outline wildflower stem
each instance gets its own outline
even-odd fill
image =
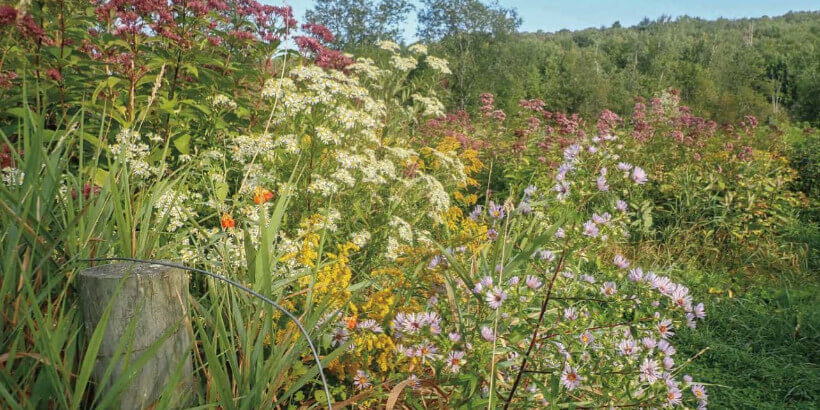
[[[525,372],[528,359],[538,339],[539,330],[546,312],[547,306],[551,298],[551,293],[558,274],[562,268],[568,249],[570,235],[567,235],[561,255],[559,259],[548,287],[546,295],[542,303],[538,319],[534,330],[533,331],[530,343],[525,353],[522,358],[522,362],[503,408],[508,409],[520,382],[523,374]],[[573,230],[576,224],[573,223]]]

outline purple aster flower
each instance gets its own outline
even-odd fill
[[[640,367],[640,380],[652,384],[661,378],[661,373],[657,361],[649,358],[645,358]]]
[[[435,268],[440,264],[442,259],[441,255],[437,255],[432,258],[427,267],[427,268],[431,270]]]
[[[562,372],[560,382],[563,386],[569,390],[573,390],[580,386],[581,382],[583,379],[578,373],[577,369],[573,368],[566,363]]]
[[[564,238],[565,236],[565,231],[562,229],[564,228],[558,228],[555,233],[555,237],[558,238]]]
[[[540,287],[542,283],[539,278],[533,275],[527,275],[525,279],[525,282],[528,287],[532,289],[536,289]]]
[[[631,170],[633,166],[631,164],[623,162],[619,162],[617,165],[618,169],[624,172],[627,172]]]
[[[487,232],[487,236],[490,241],[495,241],[498,237],[498,231],[494,229],[489,229]]]
[[[448,335],[448,337],[451,341],[456,342],[460,341],[461,340],[461,336],[459,333],[455,332],[450,332]]]
[[[346,343],[349,338],[349,334],[348,330],[344,327],[340,327],[336,329],[332,335],[332,346],[340,346]]]
[[[620,342],[618,346],[620,351],[622,355],[626,356],[630,356],[637,353],[639,349],[634,339],[625,339]]]
[[[469,218],[474,221],[477,221],[481,215],[483,211],[483,206],[481,205],[476,205],[472,212],[469,214]]]
[[[564,309],[564,313],[563,314],[565,319],[569,321],[572,321],[578,318],[577,312],[575,308],[573,307],[569,307]]]
[[[667,406],[673,406],[678,405],[682,403],[682,392],[676,387],[670,387],[667,392],[666,399],[667,397]]]
[[[558,193],[557,198],[560,200],[564,199],[570,192],[570,184],[564,181],[561,181],[554,186],[553,190]]]
[[[592,217],[592,221],[597,225],[603,224],[607,224],[611,221],[612,215],[607,212],[606,212],[602,214],[593,213]]]
[[[704,319],[706,316],[705,308],[703,303],[699,303],[693,307],[693,312],[696,318],[700,319]]]
[[[579,144],[573,144],[566,148],[563,153],[565,161],[570,161],[574,159],[580,152],[582,148]]]
[[[609,190],[609,186],[606,179],[604,175],[600,175],[597,179],[596,181],[597,187],[599,191],[607,191]]]
[[[354,378],[354,385],[357,389],[362,390],[367,388],[371,386],[371,384],[367,375],[363,370],[358,370],[356,375]]]
[[[425,341],[416,348],[417,356],[422,358],[423,364],[427,360],[433,360],[438,357],[437,352],[437,347],[428,341]]]
[[[632,178],[635,183],[639,184],[643,184],[647,182],[648,180],[646,172],[641,168],[639,167],[635,167],[632,171]]]
[[[617,254],[614,258],[613,262],[618,268],[623,269],[627,269],[629,266],[629,261],[623,256],[619,254]]]
[[[508,285],[513,286],[517,285],[519,283],[520,279],[518,276],[512,276],[508,281]]]
[[[672,323],[670,319],[664,319],[658,324],[657,329],[662,339],[666,339],[666,338],[674,335]]]
[[[624,201],[620,199],[619,198],[616,202],[615,209],[620,212],[626,212],[628,207],[627,203]]]
[[[496,309],[500,308],[504,300],[506,300],[507,296],[506,292],[499,286],[495,286],[492,290],[487,292],[486,300],[491,308]]]
[[[533,185],[529,185],[524,191],[525,196],[530,197],[532,197],[537,191],[537,187],[536,187]]]
[[[617,291],[616,285],[613,281],[609,281],[604,283],[600,290],[601,290],[602,294],[608,297],[614,296]]]
[[[493,202],[495,201],[490,201],[489,204],[488,214],[494,219],[503,219],[505,215],[505,212],[502,204],[497,204]]]
[[[665,339],[661,339],[657,344],[658,350],[667,356],[671,356],[675,354],[676,350],[673,345],[666,340]]]
[[[595,237],[599,234],[599,230],[597,226],[592,220],[587,220],[583,225],[583,234],[590,237]]]
[[[423,314],[412,313],[407,315],[403,330],[408,333],[419,333],[425,324],[424,318]]]
[[[550,262],[554,261],[556,257],[554,253],[549,250],[542,250],[539,252],[539,256],[541,260],[545,260]]]
[[[368,319],[358,323],[357,327],[361,330],[368,330],[374,333],[382,333],[383,329],[374,319]]]
[[[589,332],[588,331],[579,335],[579,339],[583,344],[587,345],[591,344],[594,340],[595,339],[593,335]]]
[[[667,356],[662,359],[662,363],[665,369],[667,370],[671,370],[674,366],[674,360],[671,356]]]
[[[650,350],[654,349],[657,345],[657,341],[654,339],[650,337],[645,337],[641,340],[643,345],[646,349]]]
[[[417,375],[413,374],[411,374],[406,380],[410,383],[408,384],[413,390],[418,389],[421,385],[420,381]]]
[[[481,336],[484,340],[489,341],[494,341],[496,337],[495,336],[493,329],[490,328],[486,326],[483,326],[481,330]]]
[[[689,294],[689,290],[684,286],[679,285],[672,293],[670,297],[674,301],[675,305],[688,311],[692,311],[692,298]]]
[[[633,282],[640,282],[643,278],[643,272],[641,268],[637,267],[632,269],[629,272],[628,279]]]
[[[700,384],[693,384],[691,390],[696,399],[700,402],[706,402],[708,398],[708,395],[704,386]]]
[[[455,374],[459,372],[460,368],[465,362],[464,357],[466,353],[459,351],[453,351],[449,353],[446,364],[451,372]]]

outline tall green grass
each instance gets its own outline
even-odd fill
[[[149,183],[131,181],[125,162],[105,160],[105,126],[92,136],[76,119],[49,131],[36,109],[27,108],[8,113],[16,116],[17,125],[11,132],[0,134],[0,141],[11,147],[17,167],[25,173],[21,185],[0,185],[0,268],[0,303],[5,307],[0,315],[0,408],[116,408],[117,396],[150,355],[151,349],[139,359],[127,364],[123,376],[108,387],[90,377],[104,328],[100,327],[85,335],[74,281],[78,272],[89,265],[84,260],[107,256],[121,256],[154,259],[175,259],[164,247],[172,238],[161,231],[166,221],[152,209],[158,198],[181,181],[183,173],[169,173]],[[298,329],[271,308],[212,279],[194,278],[188,319],[183,325],[192,333],[196,383],[190,395],[176,389],[182,376],[178,369],[155,408],[173,408],[186,405],[240,409],[286,406],[292,397],[321,392],[317,368]],[[299,277],[273,278],[271,273],[280,258],[274,245],[282,219],[287,210],[287,195],[278,200],[272,220],[263,222],[258,246],[246,246],[248,265],[238,270],[220,266],[207,266],[245,283],[277,301],[289,298],[291,286]],[[319,323],[325,312],[323,301],[306,298],[292,305],[314,339],[322,330]],[[100,191],[85,196],[82,189],[89,183],[101,184]],[[334,359],[342,348],[324,358],[325,363]],[[119,350],[123,358],[129,342],[125,340]],[[323,396],[317,395],[317,402],[324,402]]]

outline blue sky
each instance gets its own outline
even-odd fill
[[[686,15],[708,19],[715,19],[720,17],[737,18],[781,15],[789,11],[808,10],[820,10],[820,0],[583,0],[498,0],[503,6],[516,8],[523,21],[521,31],[533,31],[542,30],[548,32],[558,31],[565,28],[573,30],[591,27],[609,26],[616,21],[620,21],[623,26],[630,26],[638,23],[645,17],[656,18],[663,14],[674,16]],[[314,0],[262,0],[267,3],[276,5],[287,4],[293,6],[297,19],[302,23],[306,10],[312,7]],[[413,12],[404,27],[405,40],[414,40],[416,20]]]

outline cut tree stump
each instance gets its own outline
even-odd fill
[[[121,409],[144,409],[157,401],[171,379],[173,373],[182,365],[182,377],[175,382],[180,389],[188,390],[192,386],[193,376],[191,354],[191,342],[187,322],[188,278],[183,270],[160,265],[139,263],[115,263],[93,267],[79,273],[79,290],[86,334],[90,337],[101,318],[109,302],[113,299],[112,308],[93,370],[93,379],[105,390],[110,389],[145,351],[157,345],[167,332],[173,332],[163,341],[144,365],[121,392],[118,400],[113,407]],[[115,360],[115,352],[130,341],[130,349]],[[114,370],[103,380],[107,368],[112,365]],[[129,326],[134,326],[131,338],[127,340]]]

